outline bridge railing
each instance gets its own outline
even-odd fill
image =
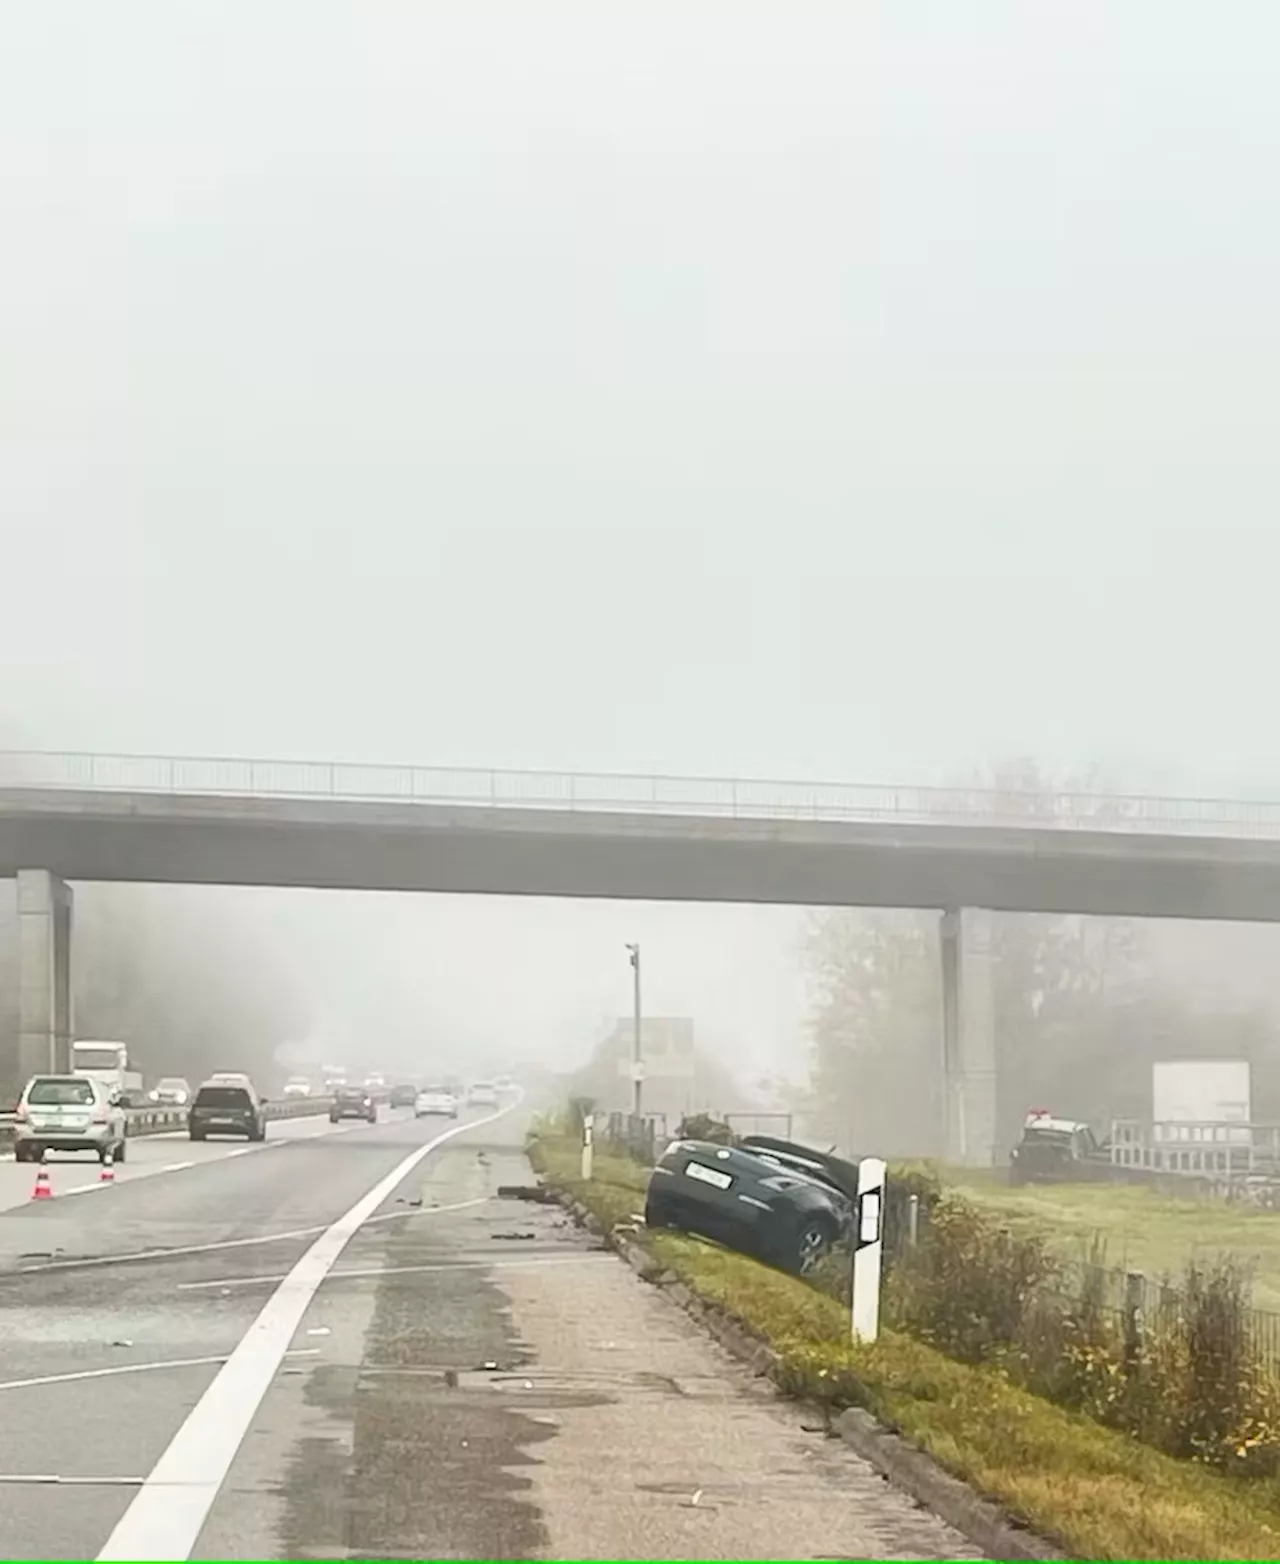
[[[324,799],[529,808],[589,812],[643,812],[744,818],[951,824],[1280,839],[1280,802],[1068,791],[1047,793],[985,788],[696,777],[656,774],[564,773],[534,770],[67,752],[0,751],[0,789],[61,789],[256,798]]]

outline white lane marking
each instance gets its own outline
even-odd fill
[[[323,1223],[312,1226],[242,1239],[215,1241],[206,1244],[121,1253],[61,1261],[53,1261],[39,1265],[20,1267],[16,1274],[29,1275],[63,1270],[182,1258],[231,1249],[259,1246],[314,1237],[327,1231]],[[365,1225],[388,1221],[436,1215],[466,1209],[485,1204],[493,1197],[485,1196],[461,1202],[371,1217]]]
[[[324,1231],[323,1224],[256,1237],[212,1242],[207,1244],[131,1252],[63,1261],[54,1261],[41,1265],[21,1267],[17,1274],[26,1275],[63,1270],[176,1258],[234,1248],[246,1247],[311,1237]]]
[[[402,1211],[389,1212],[369,1217],[363,1225],[370,1226],[381,1223],[411,1219],[470,1209],[486,1204],[496,1197],[491,1195],[470,1198],[464,1201]]]
[[[321,1283],[360,1227],[430,1153],[454,1137],[502,1118],[522,1103],[523,1093],[492,1114],[449,1129],[408,1154],[349,1210],[316,1239],[267,1301],[231,1356],[193,1408],[97,1555],[100,1560],[186,1560],[196,1543],[210,1509],[266,1393]]]
[[[165,1172],[172,1172],[184,1170],[196,1166],[195,1160],[187,1160],[165,1165],[158,1171]]]
[[[58,1474],[33,1474],[0,1474],[0,1484],[7,1485],[114,1486],[142,1488],[146,1479],[116,1476],[65,1476]]]
[[[0,1392],[154,1371],[225,1364],[230,1354],[209,1356],[155,1361],[111,1366],[0,1382]],[[317,1348],[291,1349],[287,1356],[318,1356],[321,1350]]]
[[[450,1272],[466,1270],[494,1271],[550,1267],[575,1264],[610,1264],[614,1257],[610,1254],[603,1252],[597,1254],[578,1256],[548,1256],[536,1259],[465,1261],[413,1265],[334,1269],[329,1272],[326,1281],[342,1279],[367,1279],[394,1275]],[[241,1288],[280,1282],[286,1279],[288,1273],[266,1274],[208,1280],[178,1284],[176,1290],[187,1291]]]
[[[100,1180],[92,1183],[76,1186],[59,1192],[60,1194],[69,1196],[93,1191],[106,1188],[113,1187],[113,1181],[104,1182]]]

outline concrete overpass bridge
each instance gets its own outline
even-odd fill
[[[990,911],[1280,921],[1280,804],[1091,794],[1021,794],[1005,791],[183,758],[0,752],[0,874],[18,881],[20,952],[19,1052],[4,1074],[20,1080],[39,1068],[65,1068],[70,1034],[71,881],[131,881],[938,909],[942,915],[943,1005],[940,1062],[950,1085],[949,1152],[959,1160],[986,1160],[994,1142],[995,1067],[989,938]]]

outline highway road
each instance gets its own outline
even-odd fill
[[[301,1119],[273,1125],[265,1146],[158,1138],[135,1141],[114,1185],[102,1187],[91,1161],[55,1163],[53,1201],[31,1202],[32,1167],[0,1165],[0,1532],[7,1557],[260,1559],[555,1558],[976,1558],[964,1540],[884,1483],[842,1445],[805,1430],[802,1417],[732,1361],[687,1318],[557,1210],[495,1197],[498,1185],[532,1181],[521,1147],[527,1112],[519,1105],[450,1125],[386,1111],[378,1126]]]

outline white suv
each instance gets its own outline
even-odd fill
[[[37,1075],[29,1081],[16,1107],[14,1137],[16,1161],[40,1161],[45,1151],[94,1151],[104,1163],[110,1153],[115,1161],[126,1160],[126,1115],[117,1095],[91,1077],[79,1075]]]

